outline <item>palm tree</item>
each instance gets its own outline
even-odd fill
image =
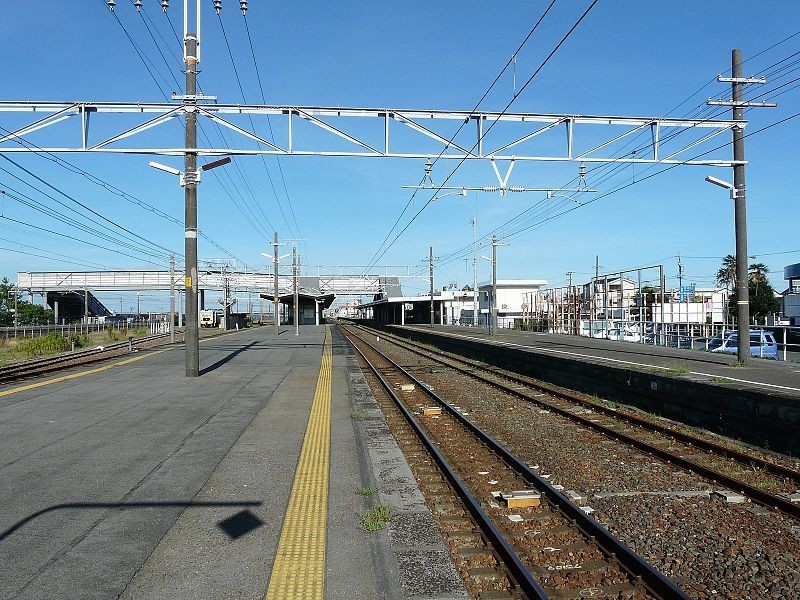
[[[749,265],[749,272],[748,276],[750,284],[755,284],[755,291],[757,295],[759,284],[767,282],[767,275],[769,271],[768,267],[763,263],[753,263]]]
[[[737,278],[736,275],[736,260],[734,256],[729,254],[723,258],[722,264],[721,268],[717,271],[716,278],[718,285],[725,286],[726,289],[736,289]]]

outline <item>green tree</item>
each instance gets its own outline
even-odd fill
[[[763,263],[751,263],[748,268],[748,285],[750,305],[750,316],[761,320],[769,314],[779,312],[781,307],[780,299],[775,297],[775,291],[768,279],[769,268]],[[728,314],[732,317],[737,317],[736,270],[736,258],[732,255],[727,255],[723,259],[721,268],[717,271],[716,278],[718,285],[724,285],[730,292],[728,303]]]
[[[727,289],[735,291],[737,278],[736,275],[736,260],[734,256],[729,254],[723,258],[722,265],[717,272],[716,277],[717,284],[723,286]]]
[[[43,307],[24,300],[19,293],[10,282],[6,276],[0,282],[0,326],[14,326],[15,296],[16,298],[16,305],[18,325],[45,325],[52,321],[54,316],[53,311]]]
[[[766,283],[768,280],[767,275],[769,271],[768,267],[763,263],[753,263],[749,265],[748,280],[750,284],[754,284],[757,292],[760,284]]]
[[[13,326],[14,314],[14,299],[15,291],[6,276],[0,282],[0,326]],[[19,301],[19,296],[17,293],[17,297]]]
[[[52,321],[54,316],[53,311],[42,306],[30,303],[31,302],[23,301],[18,304],[18,325],[46,325]]]

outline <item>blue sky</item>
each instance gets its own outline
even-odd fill
[[[546,2],[380,2],[294,3],[251,0],[247,16],[267,103],[280,104],[470,110],[545,9]],[[677,283],[677,254],[685,256],[686,280],[709,286],[722,256],[733,252],[733,210],[726,192],[702,181],[707,173],[731,180],[730,170],[681,166],[550,220],[570,205],[567,200],[544,202],[542,194],[471,194],[466,200],[456,195],[431,203],[383,255],[378,264],[419,266],[431,244],[440,260],[436,283],[472,283],[471,263],[459,252],[472,242],[470,220],[477,200],[478,236],[489,234],[510,220],[508,247],[498,249],[500,278],[542,278],[561,286],[571,270],[579,281],[592,275],[597,254],[603,272],[663,262],[671,284]],[[745,60],[797,32],[796,2],[721,1],[652,3],[602,0],[512,105],[512,111],[643,116],[707,115],[705,98],[729,96],[729,86],[709,81],[730,67],[730,49],[741,46]],[[199,189],[199,227],[228,252],[257,269],[275,227],[282,238],[301,237],[302,262],[309,265],[362,265],[371,260],[411,196],[399,186],[416,184],[423,175],[424,160],[290,157],[281,159],[282,178],[274,158],[244,157],[219,178],[207,175]],[[157,0],[144,0],[145,17],[137,15],[130,0],[117,0],[116,15],[142,51],[162,89],[158,88],[103,0],[8,2],[0,26],[2,100],[74,100],[161,101],[182,82],[179,46]],[[126,248],[78,229],[87,211],[51,189],[49,194],[75,209],[70,220],[48,216],[6,195],[0,198],[0,273],[13,277],[17,271],[88,269],[67,260],[117,268],[159,268],[168,249],[182,252],[183,193],[172,177],[147,167],[147,156],[68,155],[64,159],[131,195],[126,199],[38,156],[15,154],[8,157],[109,220],[140,236]],[[749,251],[771,268],[773,285],[781,289],[783,266],[800,261],[797,149],[800,117],[746,139]],[[800,34],[744,63],[746,75],[769,73],[768,84],[747,93],[778,101],[779,108],[748,110],[749,132],[800,112],[797,57]],[[209,0],[204,2],[200,86],[223,102],[243,102],[218,19]],[[516,59],[517,87],[529,77],[590,2],[559,1]],[[262,101],[238,2],[223,0],[222,17],[247,101]],[[509,184],[561,188],[577,175],[577,163],[517,163]],[[9,162],[0,159],[0,189],[19,192],[45,205],[68,211],[40,192],[48,189]],[[625,166],[614,172],[589,165],[587,183],[605,193],[664,167]],[[454,185],[491,185],[496,181],[489,163],[474,161],[459,168],[448,182]],[[480,106],[485,110],[501,110],[514,95],[513,79],[509,71]],[[144,139],[154,144],[178,145],[183,133],[174,123]],[[129,257],[34,229],[30,225],[93,241],[133,255]],[[449,175],[456,161],[439,161],[431,176],[438,184]],[[431,195],[419,194],[400,222],[403,227]],[[224,257],[223,252],[201,238],[200,257]],[[180,34],[182,2],[172,0],[169,15]],[[14,129],[16,116],[0,114],[0,127]],[[55,131],[30,135],[31,142],[44,145]],[[408,294],[425,290],[426,283],[412,280],[406,287]],[[165,306],[164,300],[154,296],[145,299],[154,310]],[[160,215],[137,205],[134,197],[158,208]],[[479,279],[489,277],[489,263],[481,260]],[[449,136],[457,125],[446,124],[438,131]],[[121,303],[128,310],[136,296],[128,294]],[[525,224],[514,217],[530,207]],[[158,49],[144,24],[151,25]],[[158,160],[181,167],[174,158]],[[713,145],[730,140],[725,133]]]

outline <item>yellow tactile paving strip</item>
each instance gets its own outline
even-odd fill
[[[325,587],[325,560],[330,448],[330,420],[332,353],[329,326],[326,326],[324,348],[319,376],[302,448],[266,596],[266,600],[288,600],[323,599]]]

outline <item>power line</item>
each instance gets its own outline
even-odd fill
[[[0,158],[15,165],[18,168],[55,192],[66,198],[92,214],[120,230],[154,247],[165,251],[168,254],[175,252],[134,232],[106,217],[45,180],[27,169],[15,161],[0,153]],[[26,182],[12,173],[3,169],[6,172],[27,185],[31,186]],[[76,212],[75,209],[70,209]]]
[[[0,215],[0,219],[2,219],[34,229],[48,233],[57,236],[98,248],[132,258],[145,262],[152,265],[162,267],[164,263],[156,263],[148,260],[144,260],[134,255],[123,252],[117,249],[107,247],[63,233],[52,230],[12,218],[4,215]],[[6,195],[10,195],[0,189],[0,194]]]
[[[585,18],[596,4],[598,0],[593,0],[589,6],[558,43],[534,72],[527,80],[520,89],[520,92],[509,102],[483,134],[482,137],[488,134],[494,126],[506,112],[517,98],[528,86]],[[379,260],[416,219],[433,200],[436,195],[455,173],[462,164],[466,161],[467,157],[479,145],[480,141],[479,139],[472,147],[469,152],[460,160],[443,182],[432,194],[428,200],[397,235],[380,255],[377,260]]]
[[[517,55],[527,43],[554,5],[557,0],[551,0],[551,2],[500,71],[470,112],[470,115],[474,114],[511,64],[514,62]],[[373,266],[384,255],[388,248],[378,256],[387,240],[391,235],[418,193],[420,189],[415,189],[395,222],[367,264],[367,270]],[[449,148],[451,144],[466,124],[466,120],[460,124],[460,125],[447,142],[443,148],[431,163],[431,169],[441,157]],[[520,94],[515,93],[514,100]],[[424,176],[419,185],[423,184]]]
[[[244,90],[228,38],[221,15],[218,13],[218,19],[235,77],[244,103],[247,104],[246,96]],[[264,156],[260,154],[263,167],[284,221],[291,234],[292,230],[277,194],[272,177],[267,166]],[[256,205],[264,218],[270,226],[274,228],[266,215],[261,208],[260,204],[256,200]],[[254,132],[255,132],[255,126],[251,115],[247,115]]]
[[[50,217],[60,222],[65,222],[78,229],[96,237],[102,239],[152,258],[163,258],[163,255],[155,252],[148,248],[133,245],[127,240],[117,238],[104,231],[98,230],[78,221],[71,219],[65,215],[54,210],[6,184],[0,184],[11,193],[0,190],[1,193],[18,202]],[[35,187],[33,189],[39,193],[58,202],[58,201]]]

